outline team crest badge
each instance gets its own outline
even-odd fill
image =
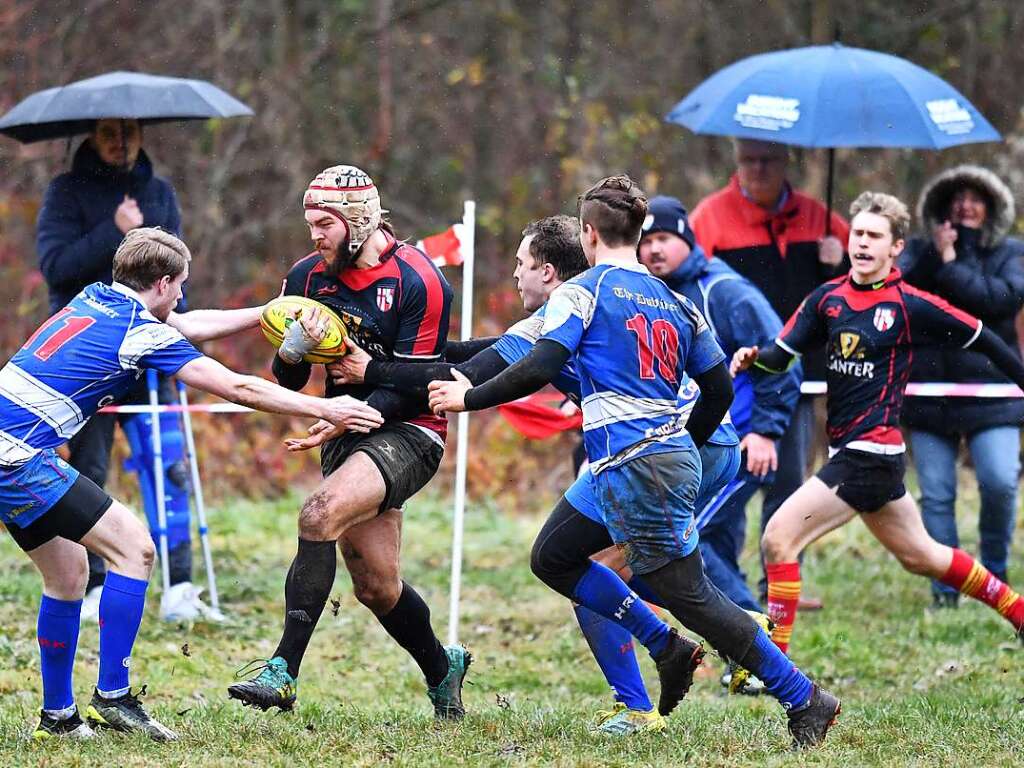
[[[895,311],[891,308],[884,308],[880,307],[876,309],[873,320],[873,323],[877,330],[883,332],[889,330],[894,325],[895,317]]]
[[[842,332],[839,337],[840,345],[840,353],[844,359],[848,359],[853,355],[859,344],[860,338],[858,334],[850,332]]]
[[[383,312],[387,312],[392,308],[393,304],[395,289],[394,287],[377,287],[377,307]]]

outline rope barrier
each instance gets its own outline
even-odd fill
[[[246,413],[255,412],[252,408],[231,403],[196,404],[185,406],[176,404],[160,405],[155,408],[148,405],[135,405],[107,406],[99,410],[99,413],[131,414],[150,413],[156,412],[161,413]]]
[[[910,383],[906,390],[907,396],[936,397],[1016,398],[1024,397],[1024,393],[1016,385],[1008,384],[978,383],[979,384],[935,382],[931,383]],[[154,410],[160,413],[251,413],[253,409],[232,403],[218,403],[181,405],[177,404],[161,405]],[[147,405],[104,406],[99,412],[124,414],[153,413],[154,407]],[[808,381],[801,384],[801,394],[814,395],[826,394],[826,383],[822,381]]]
[[[906,389],[906,396],[937,397],[969,397],[992,398],[1019,398],[1024,397],[1024,393],[1014,384],[968,383],[955,383],[933,382],[931,383],[909,383]],[[827,390],[826,383],[821,381],[812,381],[801,384],[801,394],[825,394]]]

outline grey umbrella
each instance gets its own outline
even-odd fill
[[[96,120],[107,118],[136,119],[143,123],[251,116],[254,112],[240,101],[208,82],[200,80],[117,71],[38,92],[26,98],[0,118],[0,132],[23,143],[66,137],[90,131]]]

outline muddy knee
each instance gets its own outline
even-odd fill
[[[769,524],[764,533],[761,540],[761,547],[765,560],[769,563],[790,562],[796,559],[799,553],[794,551],[791,543]]]
[[[394,578],[366,580],[353,580],[353,588],[356,599],[375,614],[379,616],[384,615],[391,611],[398,602],[402,589],[402,583],[395,574]]]
[[[138,558],[139,564],[147,573],[152,570],[156,557],[155,547],[151,539],[147,537],[142,544],[138,552]]]
[[[299,537],[304,539],[316,541],[326,541],[335,539],[334,529],[336,524],[332,511],[332,499],[330,495],[322,492],[316,492],[305,501],[300,512],[298,523]]]

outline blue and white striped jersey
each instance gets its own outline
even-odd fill
[[[58,447],[72,437],[97,410],[115,401],[128,393],[144,369],[153,369],[168,375],[176,373],[183,365],[203,355],[176,330],[152,316],[134,290],[116,283],[112,286],[96,283],[89,285],[66,306],[41,325],[0,371],[0,466],[22,465],[41,450]]]
[[[531,315],[513,325],[494,343],[493,348],[507,364],[513,365],[528,354],[542,334],[547,302]],[[574,359],[570,358],[552,381],[553,386],[578,405],[581,401],[580,379],[576,369]],[[695,405],[700,393],[699,387],[685,372],[679,388],[680,406],[687,418]],[[708,443],[726,446],[737,445],[740,440],[727,412],[722,422],[708,439]]]
[[[542,334],[547,303],[545,303],[530,316],[514,324],[495,342],[492,348],[511,366],[528,355]],[[578,405],[581,399],[579,378],[573,359],[569,358],[551,383],[553,386]]]
[[[674,293],[639,264],[628,267],[601,263],[556,288],[547,305],[542,338],[558,342],[574,353],[581,384],[584,441],[594,474],[640,455],[678,450],[693,446],[685,425],[694,401],[679,394],[686,375],[699,376],[726,359],[698,309],[686,298]]]

